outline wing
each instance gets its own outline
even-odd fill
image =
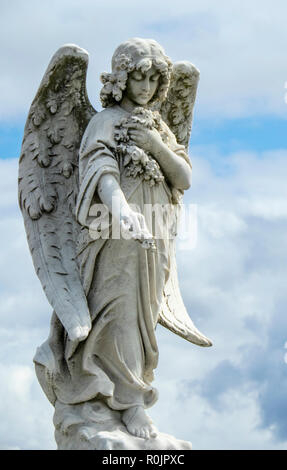
[[[76,242],[80,227],[74,218],[74,210],[78,189],[78,150],[84,130],[92,116],[96,113],[88,99],[86,89],[86,75],[88,63],[88,53],[76,45],[66,45],[59,49],[53,57],[47,69],[30,109],[26,124],[19,163],[19,203],[24,219],[28,242],[36,272],[49,301],[66,330],[89,324],[90,318],[87,302],[81,282],[76,257]]]
[[[212,346],[212,342],[195,327],[186,310],[180,291],[178,282],[176,261],[175,250],[174,246],[171,251],[170,260],[170,276],[166,284],[164,292],[164,297],[160,314],[159,321],[160,324],[176,334],[197,345],[205,347]]]
[[[199,78],[199,72],[194,65],[189,62],[184,61],[174,63],[172,72],[171,81],[167,97],[160,110],[163,119],[176,137],[178,143],[185,146],[187,153],[191,131],[194,106]],[[159,323],[176,334],[193,343],[202,346],[211,346],[212,342],[195,327],[186,310],[180,291],[178,281],[175,251],[175,246],[171,248],[170,261],[170,277],[165,286],[164,297],[159,319]]]
[[[188,147],[191,131],[194,105],[195,101],[200,73],[194,65],[186,61],[174,63],[172,71],[171,80],[167,97],[160,110],[162,117],[176,137],[179,144],[184,145],[188,154]]]

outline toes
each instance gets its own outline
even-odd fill
[[[136,437],[144,439],[148,439],[150,438],[149,431],[147,429],[143,428],[129,428],[129,432],[135,436]]]
[[[137,429],[132,427],[128,427],[128,431],[131,432],[129,433],[135,436],[137,436]]]
[[[149,432],[151,438],[156,438],[157,436],[157,431],[153,426],[150,430],[150,434]]]

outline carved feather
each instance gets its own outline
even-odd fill
[[[83,290],[76,258],[75,245],[80,227],[74,216],[74,210],[78,189],[78,151],[82,136],[89,121],[96,112],[88,100],[86,89],[86,77],[88,62],[88,53],[76,45],[66,45],[59,49],[53,57],[47,69],[31,107],[26,123],[19,165],[19,204],[22,211],[29,245],[35,269],[48,299],[66,330],[89,323],[90,317],[86,297]]]
[[[185,61],[175,62],[173,65],[170,84],[167,97],[160,110],[162,117],[176,137],[179,144],[184,145],[188,154],[188,148],[192,125],[193,113],[200,73],[192,63]]]

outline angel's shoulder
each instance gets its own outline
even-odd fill
[[[99,130],[99,127],[104,128],[102,127],[114,126],[116,122],[118,122],[121,117],[123,113],[123,110],[118,106],[113,106],[106,108],[99,112],[98,112],[93,116],[88,125],[88,128],[93,128],[97,127]]]
[[[114,127],[118,124],[122,117],[122,112],[120,106],[113,106],[96,113],[91,119],[88,124],[82,138],[80,149],[81,154],[92,146],[98,141],[105,142],[112,144],[114,137]]]

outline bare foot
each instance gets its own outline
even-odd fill
[[[155,438],[157,435],[157,431],[151,420],[147,415],[143,407],[141,406],[134,406],[124,411],[122,415],[122,420],[131,434],[137,437],[144,438],[144,439]]]

